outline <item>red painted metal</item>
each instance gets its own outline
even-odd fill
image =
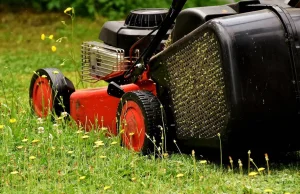
[[[138,81],[134,84],[138,85],[140,91],[141,90],[145,90],[149,91],[155,95],[156,97],[157,93],[156,90],[156,86],[154,82],[151,80],[141,80],[139,81]]]
[[[70,98],[70,114],[75,121],[86,130],[89,131],[89,130],[104,127],[108,128],[108,132],[115,135],[117,134],[116,123],[116,114],[118,106],[120,99],[107,94],[107,87],[103,87],[99,88],[91,89],[86,89],[78,90],[73,93]],[[152,80],[145,80],[135,83],[137,84],[129,84],[121,86],[124,90],[126,92],[137,90],[146,90],[151,91],[154,95],[156,94],[155,85]]]
[[[53,106],[52,89],[48,79],[43,77],[38,77],[35,82],[34,84],[33,91],[32,99],[33,101],[34,112],[40,117],[46,117],[48,114],[49,109],[51,111]]]
[[[121,136],[123,145],[127,147],[128,149],[132,149],[138,152],[143,148],[143,146],[145,138],[145,131],[144,118],[141,110],[139,106],[139,105],[132,101],[128,101],[128,102],[124,104],[121,114],[121,118],[120,120],[121,124],[121,128],[123,132]]]

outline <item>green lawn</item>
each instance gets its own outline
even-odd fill
[[[59,118],[53,123],[50,118],[41,121],[31,113],[28,103],[28,88],[33,71],[39,68],[48,67],[57,67],[76,84],[76,69],[80,62],[80,43],[85,40],[97,40],[100,28],[105,20],[101,18],[94,21],[76,17],[74,32],[74,51],[76,64],[68,61],[61,65],[63,61],[71,50],[72,46],[70,39],[64,40],[61,44],[53,42],[60,37],[70,37],[70,20],[66,15],[52,13],[36,14],[26,13],[0,13],[0,136],[0,193],[158,193],[268,193],[300,193],[300,178],[299,163],[295,162],[283,165],[273,162],[270,155],[270,175],[265,162],[258,165],[266,169],[254,176],[248,176],[247,161],[243,161],[243,169],[239,169],[238,158],[233,158],[233,168],[228,160],[223,161],[222,169],[218,163],[195,159],[202,153],[195,153],[195,157],[191,154],[172,154],[156,160],[151,156],[142,156],[119,146],[119,137],[107,138],[102,131],[94,131],[87,133],[79,130],[73,122],[67,122]],[[54,39],[41,41],[41,34],[54,35]],[[257,172],[255,166],[251,163],[250,172]],[[79,87],[95,87],[102,84],[93,84]],[[54,44],[57,48],[56,53],[50,50]],[[69,27],[64,26],[60,21],[65,21]]]

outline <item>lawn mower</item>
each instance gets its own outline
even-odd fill
[[[265,152],[270,151],[291,151],[299,149],[300,93],[300,16],[299,1],[261,0],[249,0],[218,6],[197,7],[182,9],[187,0],[174,0],[169,9],[139,9],[131,11],[125,21],[109,21],[104,24],[99,35],[100,41],[84,41],[81,48],[82,61],[81,80],[88,82],[103,80],[109,83],[106,87],[76,90],[71,81],[55,68],[38,69],[32,78],[29,91],[30,104],[37,117],[45,117],[51,113],[59,115],[63,112],[68,112],[71,118],[80,126],[86,130],[106,128],[113,135],[121,134],[121,144],[130,149],[146,154],[174,140],[182,147],[195,148],[219,148],[221,140],[223,149],[239,151],[258,150]]]

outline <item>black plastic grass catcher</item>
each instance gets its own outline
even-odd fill
[[[150,70],[152,79],[157,83],[158,96],[164,106],[168,119],[169,132],[173,132],[177,139],[186,145],[206,147],[218,147],[219,143],[217,133],[221,134],[223,144],[229,149],[243,149],[284,150],[292,150],[299,149],[300,125],[299,108],[300,50],[299,40],[300,26],[300,9],[294,8],[284,8],[274,5],[253,4],[245,6],[241,12],[232,13],[227,16],[213,19],[196,28],[190,33],[183,37],[178,38],[175,43],[154,57],[150,62]],[[172,35],[179,37],[180,31],[176,25]],[[193,12],[197,12],[196,8]]]

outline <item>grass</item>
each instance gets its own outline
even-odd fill
[[[55,38],[63,36],[69,36],[70,32],[59,22],[63,20],[69,23],[69,19],[63,14],[44,13],[39,15],[27,12],[21,13],[0,13],[0,32],[0,136],[0,193],[296,193],[300,193],[300,173],[298,163],[282,165],[272,163],[272,156],[270,156],[270,166],[264,163],[258,165],[266,169],[258,173],[251,160],[249,172],[257,172],[257,175],[249,176],[247,161],[238,162],[238,158],[221,162],[225,165],[220,168],[220,164],[196,159],[202,153],[180,154],[172,154],[157,160],[152,156],[142,156],[119,146],[119,137],[106,137],[103,131],[97,130],[89,132],[80,131],[74,123],[60,118],[53,123],[50,118],[41,120],[31,113],[28,103],[28,87],[34,70],[45,67],[57,67],[75,83],[75,65],[68,60],[63,66],[60,65],[71,47],[71,43],[56,44],[57,50],[54,54],[51,50],[53,42],[47,39],[42,41],[40,37],[42,33],[48,35],[53,34]],[[100,27],[105,20],[100,18],[94,21],[82,18],[77,18],[74,33],[74,49],[76,61],[80,61],[80,45],[82,40],[97,40]],[[94,85],[80,85],[80,87],[96,87],[102,83]],[[268,176],[268,166],[271,170]]]

